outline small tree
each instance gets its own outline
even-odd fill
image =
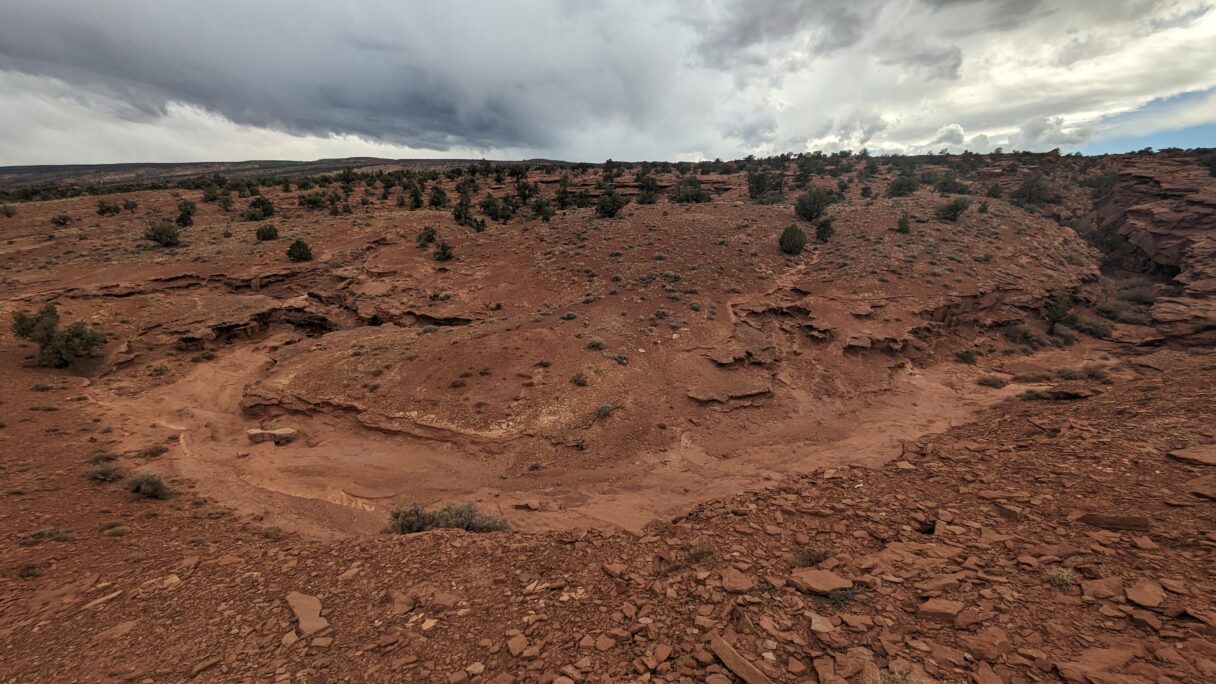
[[[970,205],[969,201],[963,198],[958,198],[948,203],[941,206],[936,210],[936,216],[940,219],[953,222],[958,220],[965,211]]]
[[[181,245],[179,232],[172,222],[162,219],[150,223],[145,233],[145,238],[163,247],[175,247]]]
[[[276,226],[269,224],[264,224],[266,225],[259,226],[256,231],[256,238],[260,241],[268,241],[277,239],[280,236]]]
[[[533,213],[535,217],[540,218],[543,222],[548,223],[556,213],[555,207],[551,201],[545,198],[537,196],[533,201],[531,207]]]
[[[63,329],[59,329],[59,316],[55,304],[47,303],[37,314],[31,315],[23,311],[15,311],[12,315],[12,329],[16,337],[34,342],[39,346],[38,362],[40,366],[60,368],[71,366],[78,360],[97,356],[99,348],[105,343],[106,338],[104,334],[91,330],[82,322],[77,322]]]
[[[445,191],[436,183],[432,187],[429,199],[429,205],[431,208],[440,209],[445,208],[448,204],[448,197]]]
[[[431,226],[426,226],[421,230],[420,230],[416,238],[416,242],[419,248],[425,249],[436,240],[437,232],[435,228]]]
[[[795,205],[795,214],[800,218],[807,221],[813,221],[819,218],[829,206],[837,200],[836,195],[828,190],[820,188],[814,188],[797,198]]]
[[[901,197],[913,194],[919,188],[919,183],[916,178],[911,175],[900,175],[889,183],[887,189],[887,193],[889,197]]]
[[[712,198],[709,192],[703,188],[700,179],[694,176],[688,176],[680,181],[670,192],[671,201],[678,203],[705,203],[710,202]]]
[[[275,213],[275,208],[271,200],[263,195],[257,195],[251,202],[248,209],[240,215],[242,219],[248,221],[260,221],[272,217]]]
[[[308,244],[299,238],[292,242],[287,251],[288,258],[293,262],[301,262],[313,260],[313,255]]]
[[[596,205],[596,214],[602,218],[612,218],[618,215],[621,209],[628,203],[627,199],[617,193],[610,187],[606,192],[601,195]]]
[[[825,217],[818,222],[816,226],[816,241],[819,243],[826,243],[834,233],[834,229],[832,219]]]
[[[794,255],[800,254],[804,249],[806,242],[806,233],[792,223],[781,234],[779,240],[779,247],[782,252],[787,254]]]

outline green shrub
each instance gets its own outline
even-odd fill
[[[387,531],[396,534],[411,534],[436,529],[459,529],[471,532],[489,532],[506,530],[509,526],[503,517],[480,513],[473,505],[449,502],[443,508],[436,510],[428,510],[415,503],[407,507],[394,509],[390,514]]]
[[[86,473],[85,477],[91,481],[100,482],[114,482],[121,479],[122,475],[117,466],[113,461],[108,460],[99,462],[92,466]]]
[[[977,384],[987,387],[998,389],[1005,387],[1008,384],[1006,380],[998,376],[983,376],[977,380]]]
[[[938,207],[935,213],[938,219],[952,222],[957,221],[970,205],[969,200],[962,198],[958,198],[948,203]]]
[[[3,215],[5,217],[10,218],[14,217],[17,213],[16,208],[11,206],[12,205],[4,204],[0,206],[0,215]]]
[[[424,226],[419,232],[416,239],[416,242],[419,248],[425,249],[436,240],[437,232],[435,228],[431,226]]]
[[[970,365],[974,365],[981,354],[978,350],[969,349],[955,352],[955,357],[958,362]]]
[[[265,196],[257,195],[251,202],[248,209],[241,214],[241,218],[246,221],[261,221],[271,217],[275,214],[275,209],[273,203]]]
[[[990,198],[1000,198],[1002,195],[1002,188],[998,185],[991,185],[987,191],[986,196]]]
[[[448,243],[441,241],[435,247],[433,254],[433,259],[436,261],[447,261],[454,258],[453,248]]]
[[[783,199],[784,172],[762,168],[753,168],[748,170],[747,175],[749,198],[757,204],[773,204]]]
[[[819,220],[816,226],[816,242],[823,244],[827,243],[834,233],[833,221],[828,216]]]
[[[711,201],[712,197],[702,186],[700,179],[694,176],[689,176],[684,178],[673,187],[670,193],[671,201],[682,204],[693,203],[707,203]]]
[[[313,260],[313,255],[308,244],[301,239],[297,239],[288,247],[287,254],[288,258],[293,262],[301,262]]]
[[[779,238],[779,247],[782,252],[787,254],[794,255],[800,254],[803,250],[805,246],[807,238],[805,232],[795,225],[791,224],[782,233]]]
[[[1073,329],[1097,338],[1104,338],[1109,336],[1112,330],[1111,325],[1105,321],[1088,316],[1078,315],[1073,318],[1070,325]]]
[[[97,213],[101,216],[111,216],[119,214],[122,208],[116,203],[102,199],[97,201]]]
[[[138,473],[127,482],[127,489],[140,497],[161,500],[168,498],[170,491],[168,487],[164,484],[160,477],[152,473]]]
[[[906,234],[910,233],[910,220],[908,215],[904,214],[899,218],[895,232],[902,234]]]
[[[628,203],[627,199],[615,192],[615,190],[610,188],[602,194],[596,204],[596,214],[602,218],[612,218],[618,215],[621,209]]]
[[[21,311],[13,311],[11,327],[16,337],[34,342],[39,346],[38,362],[39,366],[62,368],[70,366],[79,360],[98,356],[100,347],[106,342],[105,334],[90,330],[84,322],[76,322],[65,328],[59,328],[59,316],[55,304],[48,303],[34,315]]]
[[[531,203],[531,207],[534,217],[541,219],[544,222],[549,222],[555,214],[556,210],[552,202],[545,198],[537,196]]]
[[[829,190],[818,188],[814,188],[798,197],[795,203],[794,209],[796,216],[807,221],[813,221],[819,218],[831,204],[837,201],[837,196]]]
[[[49,220],[51,224],[57,227],[63,227],[69,225],[74,219],[69,215],[65,213],[61,213],[54,216]]]
[[[181,244],[178,228],[166,220],[163,219],[151,222],[145,232],[145,238],[163,247],[175,247]]]
[[[280,235],[276,226],[269,224],[264,224],[266,225],[259,226],[256,231],[256,238],[260,241],[268,241],[277,239]]]
[[[446,192],[437,183],[432,186],[428,201],[430,208],[440,209],[445,208],[448,204],[448,197]]]
[[[1016,204],[1027,206],[1036,206],[1053,200],[1046,187],[1043,177],[1036,173],[1025,180],[1010,196],[1010,200]]]
[[[916,178],[910,175],[899,175],[888,184],[887,193],[888,197],[899,197],[908,196],[914,193],[919,187],[919,183]]]

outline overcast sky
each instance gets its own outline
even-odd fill
[[[876,152],[1015,149],[1099,152],[1148,145],[1216,146],[1216,2],[1192,0],[755,0],[646,0],[543,2],[224,0],[0,0],[0,164],[322,158],[340,156],[614,159],[692,159],[864,147]]]

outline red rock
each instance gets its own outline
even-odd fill
[[[751,577],[733,568],[727,568],[722,574],[722,585],[724,590],[731,593],[746,593],[755,587],[755,580]]]
[[[1154,581],[1147,579],[1141,579],[1126,589],[1126,596],[1129,601],[1138,605],[1148,608],[1154,608],[1160,606],[1164,599],[1164,591],[1160,584]]]
[[[789,579],[790,584],[801,591],[809,593],[827,594],[833,591],[851,588],[853,583],[829,571],[812,568],[800,568],[792,573]]]
[[[946,599],[936,598],[927,601],[920,605],[917,611],[917,615],[922,618],[946,622],[953,622],[954,618],[966,607],[960,602]]]
[[[328,625],[327,619],[320,616],[322,607],[321,603],[316,597],[296,592],[290,592],[287,596],[287,601],[299,624],[299,629],[304,636],[308,636],[325,629]]]
[[[1168,455],[1174,459],[1197,465],[1216,466],[1216,444],[1210,444],[1171,451]]]
[[[986,661],[995,662],[1002,656],[1012,651],[1013,647],[1005,631],[998,627],[993,626],[980,630],[973,635],[960,636],[960,640],[972,654]]]

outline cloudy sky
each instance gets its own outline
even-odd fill
[[[604,159],[693,159],[864,147],[876,152],[1015,149],[1105,152],[1152,146],[1216,146],[1216,0],[580,0],[558,1],[226,0],[0,0],[0,165],[28,164],[319,158],[341,156]]]

